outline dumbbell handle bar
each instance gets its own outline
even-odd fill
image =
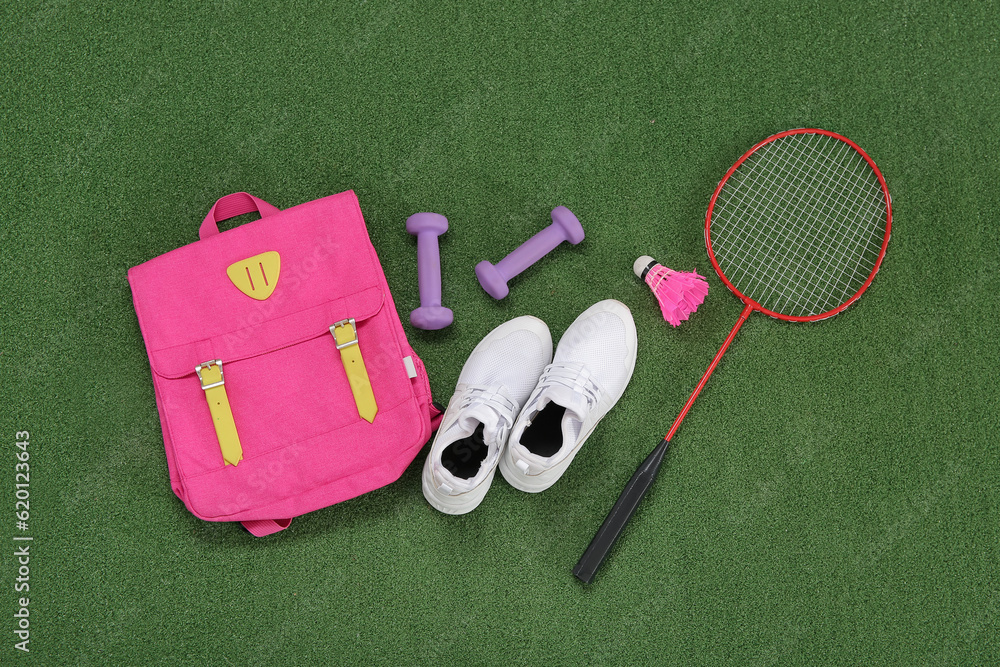
[[[498,272],[508,280],[518,275],[554,249],[566,239],[565,233],[555,224],[550,224],[529,239],[501,260],[495,265]]]
[[[417,235],[418,243],[418,253],[417,260],[419,292],[421,306],[442,306],[442,281],[440,267],[440,252],[436,233],[432,231],[422,231]]]

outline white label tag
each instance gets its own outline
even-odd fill
[[[413,360],[411,356],[403,357],[403,362],[409,378],[412,379],[417,377],[417,372]]]

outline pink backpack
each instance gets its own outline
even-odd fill
[[[173,491],[197,517],[210,521],[240,521],[254,535],[263,536],[287,527],[293,517],[346,500],[395,481],[419,453],[441,412],[433,406],[426,371],[406,338],[353,190],[281,210],[244,192],[223,197],[210,210],[199,231],[200,240],[133,267],[128,273],[137,315],[148,352]],[[216,222],[257,210],[263,218],[220,233]]]

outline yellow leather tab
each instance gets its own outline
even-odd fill
[[[275,251],[268,251],[235,263],[227,267],[227,275],[236,287],[247,296],[257,300],[266,300],[273,293],[278,281],[280,270],[280,254]]]
[[[357,337],[356,324],[352,318],[337,323],[330,328],[338,348],[359,414],[365,420],[372,424],[378,410],[371,384],[361,352]]]
[[[242,449],[231,408],[225,388],[221,360],[208,361],[196,367],[196,372],[201,382],[208,404],[224,461],[226,465],[237,465],[243,458]]]

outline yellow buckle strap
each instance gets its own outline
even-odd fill
[[[226,392],[221,360],[211,360],[198,365],[195,369],[206,397],[220,446],[225,465],[237,465],[243,458],[242,449],[228,397]]]
[[[359,346],[355,319],[349,318],[338,322],[329,328],[334,338],[355,400],[359,415],[369,423],[373,422],[378,410],[371,384]]]

